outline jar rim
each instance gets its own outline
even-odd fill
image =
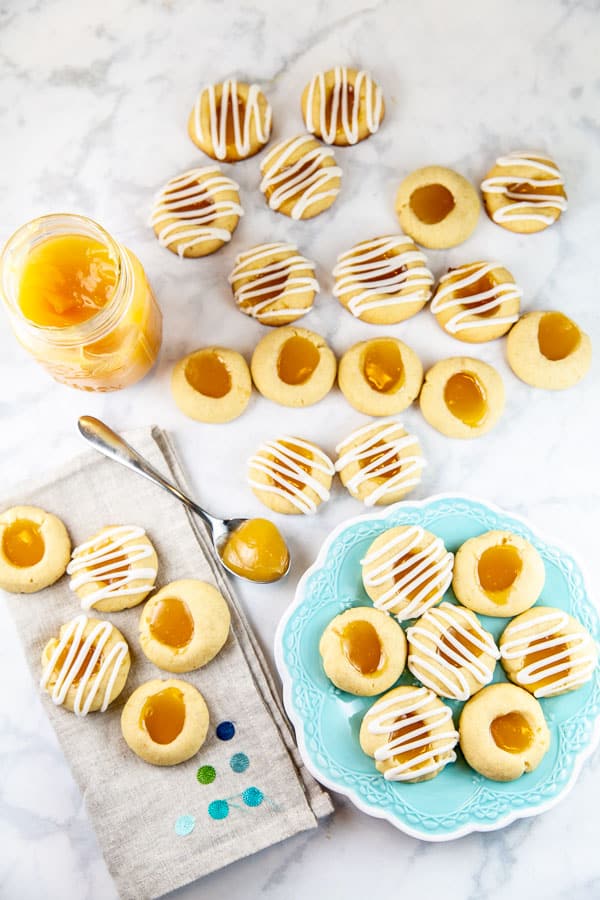
[[[100,340],[114,327],[121,313],[121,309],[127,290],[129,268],[125,253],[117,241],[98,223],[88,216],[72,213],[51,213],[33,219],[19,227],[5,243],[0,258],[0,292],[11,314],[25,327],[40,338],[51,343],[69,346]],[[52,237],[69,234],[90,236],[106,246],[115,265],[116,279],[114,291],[107,303],[95,314],[84,322],[62,326],[40,325],[27,318],[22,311],[14,285],[10,283],[11,279],[17,284],[14,256],[20,254],[21,258],[17,268],[21,268],[32,247]]]

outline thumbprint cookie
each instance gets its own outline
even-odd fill
[[[360,242],[339,256],[333,274],[335,281],[333,293],[342,305],[357,318],[373,324],[395,324],[411,317],[421,310],[430,298],[434,279],[428,267],[426,258],[409,237],[399,234],[380,237]]]
[[[517,151],[498,158],[481,185],[485,208],[492,221],[510,231],[525,234],[538,232],[552,225],[567,208],[567,199],[564,187],[564,180],[558,167],[548,156],[538,153]]]
[[[268,333],[257,344],[251,360],[251,370],[254,383],[261,394],[274,402],[291,407],[304,407],[316,403],[329,393],[335,381],[337,366],[335,355],[323,337],[309,330],[296,327],[282,327]]]
[[[459,722],[460,746],[467,763],[476,771],[494,781],[505,782],[515,780],[525,773],[534,771],[538,767],[550,746],[550,734],[540,703],[524,690],[511,684],[499,683],[486,686],[468,701],[463,708]]]
[[[386,780],[410,783],[422,782],[436,777],[445,767],[456,760],[455,746],[458,740],[458,734],[454,728],[451,709],[426,688],[414,686],[399,686],[376,700],[364,717],[360,728],[359,739],[362,750],[375,760],[375,766]]]
[[[13,593],[33,593],[53,584],[65,573],[71,552],[71,543],[66,527],[58,517],[37,507],[29,506],[15,506],[0,513],[0,588]]]
[[[238,191],[238,184],[223,174],[216,165],[189,170],[171,179],[157,194],[154,201],[150,222],[160,244],[181,257],[197,258],[214,253],[225,243],[229,242],[243,212]]]
[[[386,416],[401,412],[413,403],[420,391],[423,378],[423,367],[416,353],[399,339],[391,337],[381,337],[355,344],[341,358],[338,371],[338,384],[347,401],[360,412],[374,416]]]
[[[251,398],[252,384],[249,368],[244,358],[237,352],[230,349],[215,346],[202,348],[189,354],[177,362],[173,370],[171,382],[172,395],[177,406],[186,416],[197,421],[208,423],[225,423],[237,418],[244,412]]]
[[[497,423],[504,409],[505,401],[504,384],[500,375],[492,366],[480,360],[466,357],[443,359],[433,365],[426,374],[420,396],[421,412],[429,424],[441,433],[451,438],[468,439],[478,437],[490,431]]]
[[[514,616],[531,607],[539,598],[545,583],[545,569],[541,556],[533,545],[526,539],[509,531],[493,530],[468,539],[458,550],[455,561],[453,585],[454,593],[461,604],[478,613],[494,617]]]
[[[360,696],[372,696],[390,688],[404,671],[406,657],[406,640],[402,628],[390,617],[375,608],[358,606],[349,609],[334,618],[325,629],[320,640],[319,649],[327,677],[341,690]]]
[[[553,390],[562,390],[573,386],[583,379],[591,367],[592,351],[590,338],[567,316],[557,311],[530,312],[521,318],[509,333],[507,341],[507,356],[509,364],[515,375],[530,386]]]
[[[267,99],[257,85],[239,82],[234,79],[228,79],[223,82],[204,87],[198,95],[188,121],[188,132],[191,139],[202,151],[215,160],[233,162],[251,157],[260,151],[268,141],[271,131],[272,111]]]
[[[236,256],[234,268],[229,277],[236,304],[243,313],[256,319],[262,324],[272,326],[288,325],[310,311],[319,286],[315,276],[315,264],[302,256],[294,244],[272,243],[257,246]]]
[[[307,130],[326,143],[342,146],[353,145],[375,133],[379,129],[385,113],[383,96],[380,88],[366,71],[340,66],[315,74],[303,91],[301,103],[303,115]]]
[[[399,621],[416,618],[423,615],[428,609],[439,604],[452,581],[453,556],[446,548],[442,540],[419,526],[407,525],[386,530],[373,541],[361,563],[363,584],[375,607],[396,616]]]
[[[82,615],[61,626],[58,638],[49,639],[41,654],[42,672],[40,686],[51,698],[55,705],[62,706],[81,717],[98,710],[103,712],[119,695],[124,688],[130,667],[130,655],[128,645],[120,631],[111,623]]]
[[[562,610],[545,606],[535,606],[512,620],[501,635],[500,642],[501,662],[508,678],[538,698],[555,696],[577,689],[589,681],[597,665],[598,652],[595,643],[587,630],[575,619]]]
[[[400,423],[393,420],[387,420],[358,428],[336,447],[337,455],[336,468],[344,485],[350,494],[368,506],[391,504],[401,499],[420,483],[425,463],[418,438],[406,431]]]
[[[320,505],[329,499],[332,480],[335,470],[333,463],[321,449],[309,441],[294,437],[285,436],[278,439],[265,442],[250,459],[248,465],[248,480],[253,492],[260,501],[275,512],[286,514],[307,514],[315,512]]]
[[[439,280],[430,308],[440,326],[449,334],[459,340],[470,343],[480,343],[496,339],[504,335],[518,319],[522,289],[517,286],[511,273],[498,263],[480,261],[449,269]]]
[[[438,166],[430,166],[413,171],[401,184],[396,194],[396,212],[403,231],[424,247],[436,249],[443,249],[455,246],[465,241],[473,232],[477,224],[480,211],[480,202],[475,188],[461,175],[452,170]]]
[[[492,635],[483,629],[476,615],[468,609],[444,602],[440,606],[430,609],[407,630],[407,636],[409,649],[408,666],[412,674],[424,685],[440,696],[456,700],[466,700],[492,680],[499,653]]]
[[[297,220],[311,218],[323,212],[333,204],[340,190],[342,171],[337,165],[331,148],[325,148],[309,135],[301,135],[282,142],[273,147],[261,163],[262,179],[260,185],[260,189],[271,209]]]

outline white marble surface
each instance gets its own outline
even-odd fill
[[[141,256],[165,314],[165,341],[158,366],[142,384],[116,395],[87,396],[55,384],[20,349],[0,315],[0,467],[2,490],[11,492],[20,481],[35,478],[81,449],[74,427],[78,414],[97,414],[119,429],[155,422],[173,431],[199,499],[219,513],[262,512],[244,482],[244,462],[259,440],[287,430],[315,439],[328,451],[361,419],[336,391],[315,408],[301,411],[277,408],[256,395],[243,418],[225,427],[197,425],[181,417],[170,400],[169,372],[175,358],[203,343],[224,343],[248,354],[264,329],[235,311],[226,280],[235,252],[261,240],[294,239],[317,264],[323,292],[304,324],[328,336],[337,352],[382,330],[353,321],[332,298],[330,272],[337,253],[362,238],[394,229],[393,195],[402,176],[428,162],[453,166],[477,183],[500,152],[524,147],[547,148],[565,173],[571,206],[561,223],[539,236],[519,238],[482,219],[473,237],[461,248],[429,255],[434,269],[478,257],[501,258],[523,286],[525,308],[558,308],[570,313],[598,342],[600,87],[597,64],[600,17],[598,2],[499,0],[482,4],[425,0],[413,4],[348,0],[231,4],[174,0],[151,2],[43,0],[30,5],[11,0],[0,9],[1,240],[26,219],[53,211],[77,211],[96,218]],[[180,897],[348,897],[380,891],[383,896],[433,897],[441,891],[447,900],[490,900],[519,895],[538,900],[585,900],[600,896],[600,859],[592,826],[600,801],[600,755],[595,754],[568,799],[542,817],[447,845],[420,844],[336,798],[336,815],[318,830],[263,852],[182,891]],[[294,223],[267,210],[258,191],[258,160],[236,165],[246,214],[231,245],[204,261],[181,261],[159,247],[146,223],[152,191],[178,171],[205,161],[186,136],[186,117],[200,84],[234,74],[260,81],[273,103],[276,138],[302,131],[298,97],[313,71],[342,61],[370,68],[386,94],[387,118],[378,136],[337,155],[344,172],[343,192],[330,212],[308,223]],[[568,544],[587,561],[592,587],[598,588],[598,368],[577,389],[557,395],[530,390],[512,376],[505,362],[502,341],[474,349],[506,376],[507,412],[493,434],[472,443],[451,442],[431,430],[414,409],[402,417],[421,437],[429,465],[416,497],[456,488],[504,505]],[[76,789],[13,640],[12,625],[1,609],[3,639],[0,657],[0,896],[8,898],[111,898],[114,891]],[[316,519],[284,522],[294,554],[294,570],[283,588],[240,588],[241,597],[270,659],[275,627],[303,569],[311,562],[328,530],[361,508],[338,487]],[[392,331],[414,346],[427,364],[464,348],[439,330],[428,311]]]

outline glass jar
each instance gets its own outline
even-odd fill
[[[162,316],[140,261],[132,252],[118,243],[93,220],[78,215],[56,214],[36,219],[21,227],[8,241],[0,259],[0,293],[17,339],[49,372],[55,380],[79,389],[91,391],[110,391],[120,389],[136,382],[148,372],[157,358],[162,336]],[[31,262],[58,245],[49,242],[58,238],[63,258],[71,240],[79,251],[102,256],[102,265],[110,279],[104,304],[84,311],[90,316],[73,324],[65,314],[64,324],[40,324],[23,311],[23,287]],[[35,307],[36,295],[30,285],[45,287],[42,280],[47,272],[53,287],[67,283],[72,271],[63,277],[59,264],[53,266],[51,255],[29,283],[29,300]],[[61,308],[53,307],[52,321],[60,320]]]

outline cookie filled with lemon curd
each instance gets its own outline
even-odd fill
[[[382,325],[395,324],[411,317],[421,310],[430,298],[434,279],[428,267],[426,258],[409,237],[401,234],[392,234],[359,242],[350,249],[340,254],[333,272],[335,283],[332,291],[342,305],[355,317],[369,323]]]
[[[314,514],[320,505],[328,500],[335,469],[333,462],[317,445],[304,439],[286,435],[275,440],[269,440],[262,444],[248,462],[248,481],[256,497],[265,505],[277,513],[288,514]]]
[[[467,357],[456,357],[442,360],[433,365],[426,373],[419,400],[421,412],[430,425],[443,434],[451,438],[468,439],[478,437],[490,431],[497,423],[504,409],[505,401],[505,389],[501,376],[492,366],[480,360]]]
[[[56,214],[39,218],[21,227],[7,242],[0,259],[0,298],[5,304],[13,330],[20,343],[57,381],[82,390],[109,391],[121,389],[141,379],[155,363],[162,339],[162,316],[139,259],[90,218],[69,214]]]
[[[481,204],[476,190],[468,180],[453,170],[439,166],[429,166],[414,171],[401,182],[396,195],[395,208],[402,230],[417,243],[432,249],[443,249],[455,246],[465,241],[475,229],[479,218]]]
[[[316,403],[329,393],[335,381],[337,366],[335,355],[322,336],[306,329],[290,326],[279,328],[265,335],[256,346],[251,361],[252,378],[257,389],[263,396],[283,406],[296,407],[308,406]]]
[[[471,698],[464,706],[459,719],[460,746],[466,761],[473,769],[491,780],[503,782],[512,781],[537,768],[550,747],[551,736],[540,703],[526,691],[512,684],[499,683],[486,686]]]
[[[598,663],[598,649],[592,636],[582,624],[563,610],[542,605],[533,607],[510,621],[500,638],[501,663],[508,678],[538,698],[558,696],[581,687],[591,679]]]
[[[347,401],[360,412],[373,416],[388,416],[402,411],[411,405],[420,392],[423,378],[423,367],[417,354],[405,343],[394,337],[380,337],[358,343],[345,352],[340,360],[338,370],[338,384]]]
[[[252,392],[252,382],[248,365],[241,354],[233,350],[218,346],[210,346],[196,350],[179,360],[174,367],[171,380],[171,389],[173,398],[177,406],[186,416],[197,421],[216,424],[229,422],[239,417],[245,410],[250,400]]]
[[[496,339],[506,334],[518,319],[522,291],[509,271],[497,262],[478,261],[449,269],[439,280],[430,308],[440,326],[454,338],[469,343],[480,343]]]
[[[507,341],[507,356],[509,364],[515,375],[530,386],[552,390],[562,390],[573,386],[583,379],[590,369],[592,358],[592,346],[589,336],[582,331],[576,323],[560,311],[536,311],[524,315],[510,331]]]
[[[219,549],[222,561],[231,572],[244,578],[261,583],[268,583],[277,581],[286,575],[290,566],[290,555],[285,540],[276,526],[269,520],[262,518],[246,519],[234,530],[229,535],[226,541]]]
[[[170,766],[180,764],[196,754],[205,741],[209,724],[209,710],[202,694],[188,682],[172,678],[162,680],[158,678],[142,683],[128,698],[121,715],[121,727],[123,738],[131,750],[144,761],[156,766]]]
[[[493,222],[510,231],[523,234],[529,234],[541,231],[555,223],[567,208],[567,197],[564,186],[564,179],[556,163],[545,154],[531,151],[517,151],[498,158],[481,185],[486,212]]]
[[[205,154],[219,161],[234,162],[248,158],[259,152],[269,140],[271,132],[272,112],[271,107],[259,86],[231,79],[205,86],[198,95],[188,121],[188,132],[191,139]]]
[[[24,505],[10,508],[0,513],[0,588],[13,593],[33,593],[53,584],[66,572],[71,552],[71,542],[65,525],[58,517],[38,507]]]
[[[368,72],[344,66],[337,67],[315,74],[303,91],[301,103],[304,120],[308,131],[327,144],[346,146],[353,145],[367,138],[378,130],[385,114],[384,100],[381,89]]]
[[[325,674],[339,689],[360,696],[371,696],[386,690],[394,684],[404,670],[406,659],[406,641],[404,633],[394,619],[371,607],[358,606],[349,609],[335,617],[326,627],[320,639],[319,648]]]
[[[533,606],[540,596],[545,582],[545,569],[542,558],[534,546],[526,538],[509,531],[493,530],[471,538],[461,545],[456,554],[453,581],[453,590],[460,603],[478,613],[494,617],[514,616]]]
[[[169,672],[182,673],[192,671],[209,663],[221,650],[228,637],[230,625],[230,613],[227,603],[221,593],[213,585],[194,579],[180,579],[164,586],[145,603],[139,622],[139,636],[142,652],[158,667]]]
[[[333,151],[330,147],[325,147],[309,135],[304,134],[281,142],[275,145],[262,160],[261,167],[262,178],[260,188],[270,209],[297,220],[311,218],[323,212],[333,204],[339,193],[341,185],[342,170],[337,166]]]

